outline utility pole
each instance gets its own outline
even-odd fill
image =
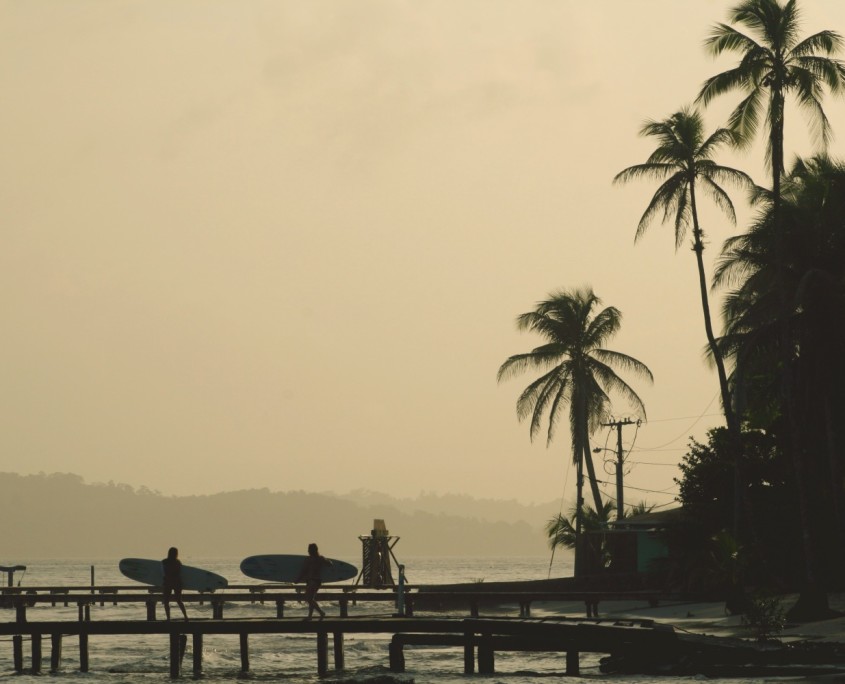
[[[624,516],[623,468],[624,456],[622,441],[622,427],[626,425],[630,425],[635,422],[630,419],[623,420],[607,423],[602,423],[602,427],[615,427],[617,430],[617,456],[616,473],[617,503],[617,520],[621,520]]]

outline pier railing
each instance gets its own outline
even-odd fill
[[[447,609],[458,611],[466,610],[470,617],[479,617],[481,609],[486,606],[517,606],[519,617],[530,617],[532,604],[542,602],[571,602],[584,603],[587,617],[598,617],[598,605],[602,600],[642,601],[655,605],[662,600],[680,600],[680,596],[652,591],[529,591],[485,591],[479,590],[419,591],[419,587],[410,587],[400,595],[394,590],[369,590],[349,585],[323,587],[319,594],[320,604],[338,605],[339,617],[347,617],[350,604],[363,603],[388,603],[396,606],[400,615],[412,617],[417,610],[441,611]],[[0,602],[7,607],[14,608],[17,622],[27,621],[27,609],[46,604],[79,607],[78,620],[90,620],[92,605],[136,603],[146,607],[146,620],[156,620],[156,605],[165,599],[161,589],[152,587],[140,592],[138,585],[96,587],[82,586],[53,586],[21,588],[5,588],[0,591]],[[187,604],[211,604],[213,619],[223,619],[226,604],[275,604],[277,618],[284,618],[286,605],[304,602],[303,589],[288,585],[232,585],[225,590],[210,592],[184,592],[181,599]]]

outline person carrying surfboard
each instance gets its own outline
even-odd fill
[[[178,549],[172,546],[169,550],[166,558],[162,560],[163,576],[164,608],[167,620],[170,621],[170,605],[171,595],[173,595],[174,599],[181,610],[185,620],[188,621],[188,618],[185,606],[182,600],[182,581],[181,572],[182,564],[178,557]]]
[[[310,543],[308,547],[308,555],[304,562],[297,578],[295,582],[306,582],[305,597],[309,608],[308,619],[312,619],[314,610],[318,612],[321,618],[325,618],[325,613],[319,606],[315,599],[317,593],[321,585],[321,572],[323,567],[332,565],[331,561],[319,554],[318,548],[316,543]]]

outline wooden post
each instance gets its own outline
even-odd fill
[[[470,603],[470,609],[471,617],[475,618],[479,618],[479,606],[477,600],[472,600]]]
[[[389,668],[391,672],[401,673],[405,671],[405,663],[403,647],[401,641],[398,641],[395,634],[389,645]]]
[[[32,673],[37,674],[41,672],[42,666],[42,634],[32,634],[31,637],[32,661]]]
[[[50,634],[50,672],[54,674],[60,670],[62,666],[62,634]]]
[[[472,631],[465,631],[464,634],[465,639],[464,648],[464,674],[473,674],[475,670],[474,634]]]
[[[240,646],[241,668],[241,673],[247,673],[250,669],[249,656],[248,633],[242,632],[240,635]]]
[[[16,615],[16,622],[26,622],[26,606],[23,600],[19,600],[15,603]]]
[[[23,639],[22,635],[14,635],[12,639],[13,643],[13,662],[15,671],[19,673],[23,671]]]
[[[213,619],[223,619],[223,601],[219,599],[212,599],[212,611]]]
[[[284,600],[276,600],[276,614],[278,619],[284,618],[284,612],[285,604]]]
[[[78,619],[80,622],[85,621],[90,621],[90,604],[84,601],[78,601]]]
[[[196,679],[202,676],[203,646],[203,635],[200,631],[193,634],[192,654],[193,664],[193,674]]]
[[[478,670],[479,674],[494,674],[494,652],[492,642],[491,635],[487,634],[482,634],[479,640],[478,649]]]
[[[317,653],[318,675],[322,676],[328,673],[328,633],[325,631],[317,631]]]
[[[173,632],[169,634],[170,640],[170,646],[169,650],[170,658],[170,677],[174,679],[180,677],[181,673],[180,640],[180,634]]]
[[[340,617],[344,618],[348,617],[348,599],[344,598],[339,599]]]
[[[345,667],[344,640],[344,632],[333,632],[334,660],[335,670],[343,670]]]
[[[84,633],[79,633],[79,653],[80,671],[86,674],[89,670],[89,661],[88,638],[88,634]]]
[[[156,601],[146,601],[147,615],[147,621],[156,621]]]
[[[579,651],[566,651],[566,676],[580,676]]]
[[[61,669],[62,651],[62,634],[51,634],[51,660],[50,673],[56,673]]]

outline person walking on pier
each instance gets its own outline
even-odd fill
[[[317,543],[310,543],[308,547],[308,555],[297,578],[297,582],[306,582],[305,597],[309,610],[307,619],[311,619],[315,610],[318,612],[321,618],[325,617],[325,612],[320,608],[315,599],[317,593],[321,585],[321,571],[324,566],[330,566],[332,562],[319,554]]]
[[[171,547],[168,552],[167,558],[162,560],[163,574],[164,608],[167,620],[170,621],[170,602],[172,594],[184,617],[185,621],[189,621],[185,606],[182,600],[182,581],[181,572],[182,564],[178,557],[178,549],[175,547]]]

